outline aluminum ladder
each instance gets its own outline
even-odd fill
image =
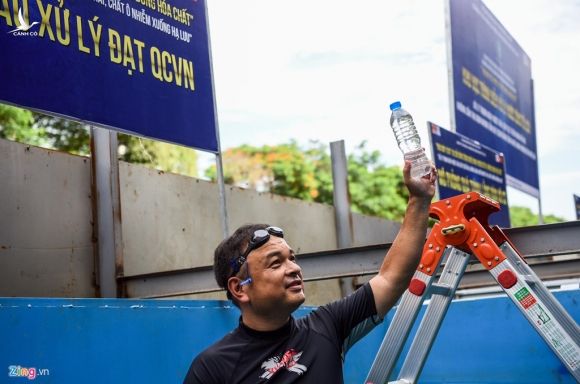
[[[480,193],[471,192],[433,203],[430,208],[430,216],[439,220],[432,229],[423,249],[422,258],[407,289],[403,295],[364,384],[383,384],[387,382],[425,299],[430,295],[430,301],[396,380],[389,383],[409,384],[417,381],[447,310],[472,255],[478,259],[570,372],[580,383],[580,328],[528,265],[499,227],[491,227],[487,224],[489,215],[499,210],[499,204]],[[436,273],[444,262],[444,267],[435,283]]]

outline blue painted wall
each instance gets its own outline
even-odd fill
[[[16,383],[28,380],[10,375],[27,373],[23,368],[34,368],[34,382],[47,383],[180,383],[193,357],[203,349],[237,325],[239,310],[225,302],[213,301],[75,299],[49,299],[5,298],[0,301],[0,383]],[[555,356],[506,297],[470,301],[460,301],[452,304],[421,376],[421,383],[573,383],[573,379]],[[391,311],[382,325],[378,327],[348,352],[345,368],[345,383],[361,383],[365,378],[392,316]],[[580,317],[580,290],[556,293],[556,296],[577,322]],[[303,307],[295,315],[302,316],[312,309]]]

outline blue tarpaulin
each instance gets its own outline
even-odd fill
[[[13,383],[23,382],[25,373],[39,383],[180,383],[193,357],[238,324],[239,310],[223,301],[102,299],[66,299],[2,298],[0,304],[0,366],[5,371],[0,382]],[[506,296],[475,300],[463,300],[452,303],[422,373],[420,383],[574,383],[574,379]],[[383,323],[348,352],[344,369],[346,383],[363,383],[394,312],[390,311]],[[580,318],[580,290],[557,292],[556,297],[576,321]],[[300,308],[295,315],[303,316],[313,308]]]

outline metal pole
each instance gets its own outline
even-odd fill
[[[539,217],[539,223],[537,224],[544,224],[544,218],[542,208],[541,199],[541,195],[538,188],[538,199]]]
[[[95,217],[97,241],[97,254],[96,271],[100,297],[118,297],[117,278],[117,265],[122,266],[121,244],[116,241],[116,235],[120,238],[120,208],[117,151],[117,139],[116,132],[110,132],[106,129],[91,127],[91,159],[93,199]]]
[[[116,297],[126,297],[126,291],[124,285],[120,283],[118,279],[124,275],[123,241],[122,232],[122,219],[119,164],[118,151],[118,132],[109,129],[110,155],[111,169],[110,177],[111,183],[112,211],[113,219],[113,237],[114,247],[115,269]]]
[[[333,183],[333,197],[335,216],[335,222],[337,238],[337,245],[339,249],[348,248],[352,247],[353,239],[352,217],[350,207],[350,198],[348,184],[347,160],[345,151],[344,140],[330,142]],[[353,292],[354,290],[352,277],[340,278],[341,291],[344,297]]]
[[[539,225],[544,224],[544,218],[542,210],[541,197],[541,192],[539,178],[539,159],[537,155],[537,149],[536,151],[536,160],[537,164],[536,169],[538,181],[538,199]],[[534,131],[534,134],[537,138],[537,131],[535,113],[535,106],[534,85],[534,81],[535,80],[531,79],[530,85],[531,83],[532,106],[532,115]]]
[[[223,235],[224,239],[229,236],[229,231],[226,196],[223,172],[223,165],[221,153],[221,148],[219,130],[219,122],[217,110],[217,106],[215,92],[215,86],[213,76],[213,65],[211,47],[211,42],[209,20],[207,2],[205,4],[205,17],[207,24],[208,47],[211,76],[210,75],[211,80],[213,99],[217,146],[216,161],[217,180],[219,192],[220,211]]]
[[[229,236],[228,219],[227,210],[227,206],[224,177],[223,174],[223,169],[221,153],[218,152],[216,155],[216,161],[217,179],[219,191],[220,205],[220,211],[222,222],[222,227],[223,235],[224,239]]]
[[[447,64],[448,84],[449,107],[450,113],[450,129],[452,132],[456,132],[455,109],[455,104],[453,68],[452,51],[451,21],[450,10],[451,7],[450,2],[451,0],[444,0],[445,34]]]
[[[352,217],[350,209],[350,199],[348,187],[348,182],[347,161],[345,151],[344,140],[330,142],[333,183],[333,198],[336,223],[337,242],[338,248],[348,248],[352,247]]]

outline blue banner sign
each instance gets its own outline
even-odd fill
[[[473,191],[481,193],[501,204],[501,210],[490,216],[489,223],[505,228],[511,226],[506,191],[505,162],[502,154],[488,148],[475,141],[456,133],[447,130],[433,123],[428,122],[434,162],[439,172],[438,186],[439,198],[443,199],[467,192]]]
[[[576,219],[579,220],[580,220],[580,196],[574,194],[574,199],[576,215]]]
[[[539,197],[539,188],[533,90],[530,58],[484,4],[481,0],[449,0],[451,58],[452,74],[452,93],[451,102],[456,131],[504,154],[506,160],[507,184],[535,197]]]
[[[86,0],[82,1],[62,0],[1,0],[0,5],[0,45],[2,52],[0,63],[0,97],[1,101],[114,129],[213,152],[218,151],[212,77],[205,0]]]

